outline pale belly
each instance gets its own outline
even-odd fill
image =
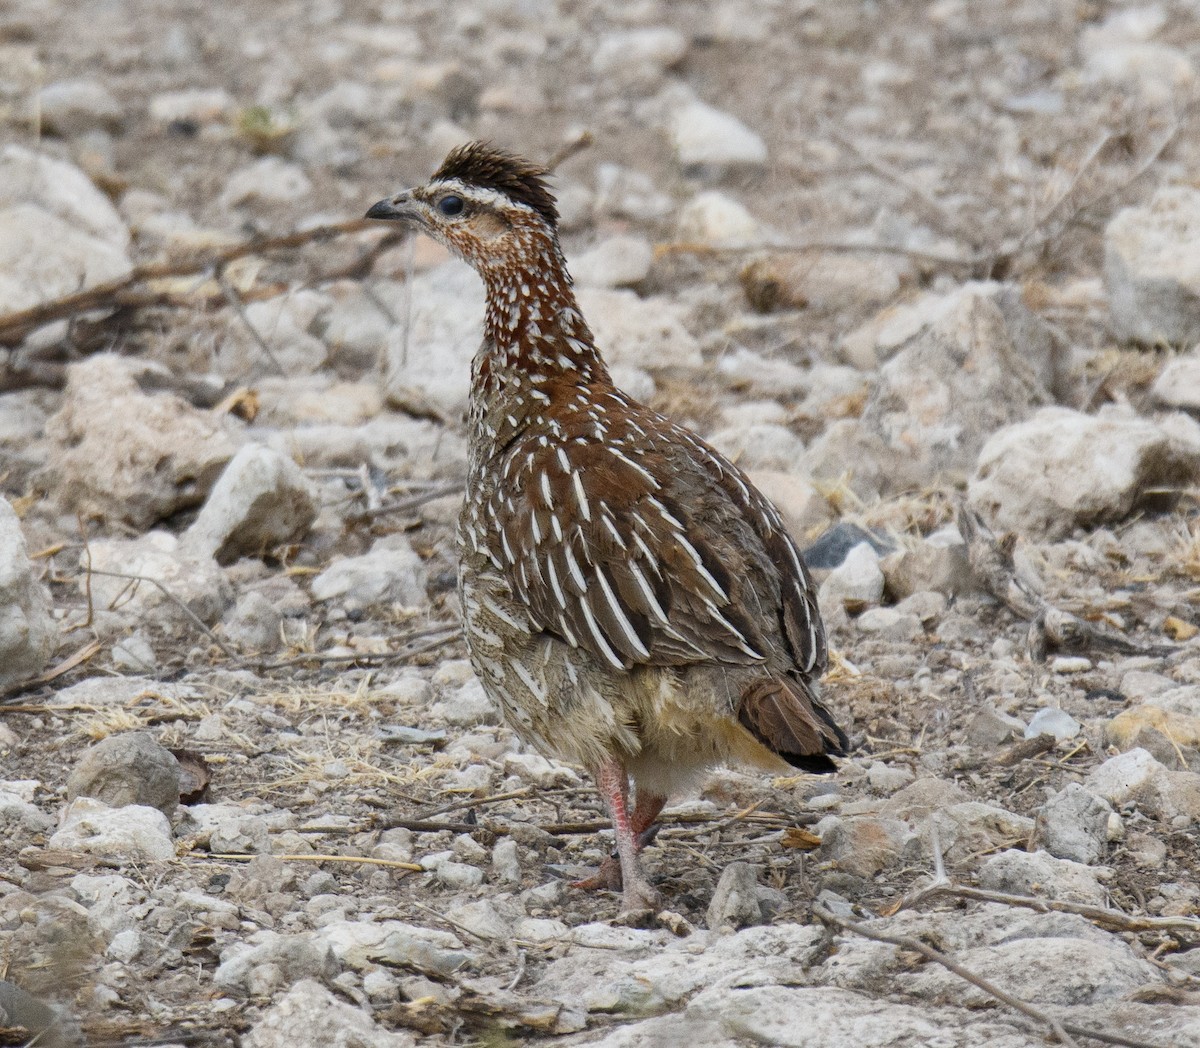
[[[514,732],[539,752],[590,768],[613,756],[620,759],[639,786],[665,796],[691,786],[707,768],[720,763],[747,763],[777,772],[788,767],[742,728],[735,715],[743,670],[710,664],[679,668],[646,666],[620,672],[552,634],[536,631],[499,574],[481,569],[464,557],[459,578],[466,641],[472,663],[486,691]]]

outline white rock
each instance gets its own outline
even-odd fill
[[[796,472],[804,458],[805,448],[803,441],[785,426],[772,423],[758,423],[748,425],[729,427],[717,431],[709,436],[709,442],[744,470],[774,470],[785,473]]]
[[[455,419],[465,411],[469,391],[471,361],[479,346],[484,314],[484,290],[482,282],[465,263],[455,260],[414,276],[407,300],[408,323],[393,330],[387,340],[388,373],[386,381],[388,398],[402,406],[422,407],[427,414],[431,408]]]
[[[43,834],[53,829],[54,820],[42,812],[29,797],[24,797],[10,789],[9,784],[0,783],[0,831],[10,836],[19,832]]]
[[[44,668],[57,643],[58,628],[51,614],[49,600],[44,588],[35,575],[19,520],[8,502],[0,496],[0,688],[34,676]]]
[[[1104,274],[1114,326],[1122,337],[1153,345],[1162,342],[1191,346],[1200,340],[1200,211],[1200,190],[1186,186],[1170,186],[1159,189],[1148,204],[1123,209],[1109,222],[1104,235],[1105,257]]]
[[[120,962],[127,964],[133,961],[142,950],[142,940],[140,932],[132,928],[119,931],[113,938],[106,949],[106,955]]]
[[[1193,350],[1191,354],[1173,359],[1166,364],[1156,380],[1151,390],[1152,395],[1159,403],[1172,408],[1184,409],[1193,412],[1200,412],[1200,354]]]
[[[436,870],[436,876],[439,881],[446,886],[455,889],[472,889],[482,884],[484,879],[484,871],[476,866],[464,863],[452,861],[440,863]]]
[[[761,137],[735,116],[698,101],[692,101],[681,106],[674,114],[671,129],[672,141],[681,164],[686,168],[697,167],[719,171],[738,166],[760,166],[765,164],[768,156],[767,145]]]
[[[300,166],[276,157],[268,156],[234,172],[227,180],[218,202],[223,207],[235,207],[248,203],[299,203],[312,192],[312,184]]]
[[[498,719],[496,707],[487,696],[480,682],[473,677],[453,692],[445,697],[430,708],[430,715],[451,724],[468,725],[496,723]],[[486,768],[480,765],[476,765],[465,771],[487,772]],[[481,781],[485,784],[488,780],[486,774]]]
[[[242,555],[254,555],[302,538],[317,516],[317,490],[293,460],[261,445],[247,444],[237,452],[214,485],[196,520],[185,535],[184,546],[226,563]]]
[[[331,951],[338,963],[357,969],[371,969],[383,961],[395,966],[408,966],[446,978],[473,959],[460,940],[450,933],[390,920],[380,921],[342,921],[327,925],[313,936],[315,946]]]
[[[416,1038],[409,1032],[388,1030],[373,1021],[368,1011],[335,997],[320,981],[304,978],[293,986],[265,1011],[244,1038],[245,1048],[415,1048]]]
[[[1109,821],[1115,814],[1109,803],[1078,783],[1069,783],[1065,788],[1048,798],[1039,811],[1036,823],[1036,839],[1052,856],[1086,864],[1094,863],[1103,854],[1109,839]]]
[[[1063,858],[1056,858],[1046,852],[1031,852],[1009,849],[988,858],[979,869],[979,884],[987,890],[1024,895],[1036,895],[1094,905],[1105,905],[1107,892],[1091,866]]]
[[[1038,710],[1031,719],[1024,732],[1025,738],[1033,738],[1041,734],[1051,734],[1059,743],[1077,737],[1083,726],[1071,715],[1056,707],[1047,707]]]
[[[38,92],[37,100],[38,110],[43,126],[52,134],[68,136],[96,129],[117,130],[122,122],[123,113],[120,103],[104,84],[98,81],[80,79],[50,83]]]
[[[233,112],[237,105],[227,91],[220,88],[206,89],[193,89],[164,92],[154,96],[149,105],[150,115],[156,120],[166,123],[190,121],[198,123],[210,123],[224,118]]]
[[[880,566],[879,555],[869,543],[862,542],[852,548],[840,566],[832,570],[821,585],[819,591],[819,603],[824,615],[828,608],[830,617],[848,604],[866,605],[877,604],[882,598],[884,587],[884,576]]]
[[[227,378],[275,372],[281,368],[289,379],[306,375],[323,367],[329,358],[329,346],[312,332],[319,330],[333,302],[328,295],[309,289],[299,289],[261,301],[251,302],[245,306],[245,318],[269,348],[273,359],[269,359],[259,343],[240,320],[233,321],[217,354],[217,367]]]
[[[32,204],[21,203],[0,208],[0,313],[20,310],[94,285],[126,276],[132,267],[124,250],[70,225],[66,220]]]
[[[86,797],[78,797],[63,808],[59,828],[50,839],[49,846],[69,851],[79,851],[105,856],[117,856],[127,861],[142,862],[166,861],[176,857],[170,825],[165,815],[155,808],[139,805],[111,808],[102,802]]]
[[[996,530],[1011,530],[1026,536],[1063,537],[1073,528],[1126,517],[1147,488],[1192,483],[1200,474],[1200,452],[1179,446],[1162,426],[1118,409],[1090,416],[1065,407],[1044,408],[1029,420],[1006,427],[993,435],[984,446],[968,488],[968,502],[988,519]]]
[[[684,325],[685,308],[674,299],[664,295],[639,298],[633,291],[593,288],[582,288],[577,295],[580,308],[592,329],[598,346],[608,362],[614,365],[634,365],[652,372],[672,368],[695,368],[703,365],[699,344]]]
[[[973,465],[981,447],[996,428],[1025,417],[1033,407],[1049,398],[1030,361],[1039,348],[1034,340],[1025,340],[1023,326],[1038,323],[1017,307],[1001,308],[998,285],[970,284],[944,296],[925,296],[922,311],[910,313],[900,333],[880,337],[878,345],[894,346],[894,352],[880,370],[861,420],[861,427],[878,438],[889,453],[893,484],[924,483],[939,471],[966,472]]]
[[[422,561],[403,534],[393,534],[377,540],[370,552],[359,556],[339,558],[313,580],[311,590],[313,599],[317,601],[340,600],[360,608],[392,604],[414,607],[426,603],[426,572]]]
[[[174,394],[144,394],[135,379],[136,362],[102,353],[70,366],[61,409],[47,421],[47,434],[55,443],[49,466],[59,479],[59,492],[69,507],[81,513],[122,520],[142,529],[180,510],[201,503],[236,448],[216,415],[195,408]]]
[[[675,206],[673,198],[663,192],[654,178],[643,172],[608,163],[598,165],[596,172],[596,210],[602,213],[647,222],[659,222],[670,216]]]
[[[916,614],[904,613],[895,607],[867,608],[855,621],[855,626],[864,633],[872,634],[888,639],[903,641],[913,640],[924,635],[924,628],[920,618]]]
[[[1167,770],[1147,750],[1137,748],[1110,758],[1089,774],[1084,784],[1087,789],[1115,805],[1120,805],[1136,799],[1161,781]]]
[[[1051,672],[1061,675],[1070,675],[1088,672],[1094,667],[1091,660],[1082,656],[1056,656],[1050,663]]]
[[[682,60],[688,49],[689,40],[677,30],[667,27],[648,27],[638,29],[607,32],[600,37],[592,51],[592,69],[603,81],[623,86],[653,82]]]
[[[761,242],[763,235],[761,224],[742,203],[719,191],[709,190],[699,193],[686,203],[680,212],[677,224],[677,236],[681,241],[719,246],[736,246]]]
[[[648,277],[653,259],[653,247],[645,237],[625,234],[607,238],[573,260],[570,265],[570,270],[578,286],[608,288],[623,287],[640,283]]]
[[[122,218],[109,199],[82,170],[74,165],[11,143],[0,150],[0,209],[21,203],[30,204],[60,219],[69,227],[117,249],[123,257],[129,246],[129,232]],[[44,250],[52,248],[59,229],[45,229],[40,247]],[[130,267],[126,259],[125,271]]]
[[[522,871],[519,858],[519,851],[517,843],[508,837],[503,837],[493,846],[492,861],[492,872],[493,880],[500,884],[520,886],[522,879]]]
[[[221,625],[227,637],[238,645],[251,651],[266,652],[276,650],[282,643],[280,630],[284,617],[276,605],[258,591],[248,591],[238,596],[236,603]]]
[[[94,539],[80,556],[80,566],[84,573],[90,564],[93,574],[79,579],[81,593],[88,585],[95,607],[109,609],[139,621],[153,611],[154,617],[165,621],[184,622],[186,617],[175,601],[181,601],[204,623],[211,624],[219,620],[232,597],[231,585],[220,568],[208,556],[195,556],[180,548],[180,541],[170,532],[154,530],[134,539]],[[111,572],[117,574],[107,575],[96,572]]]
[[[135,633],[114,644],[111,653],[113,666],[118,669],[142,673],[154,673],[158,667],[158,661],[152,645],[144,634]]]
[[[535,753],[506,753],[503,759],[503,768],[506,774],[515,774],[540,786],[553,786],[578,784],[581,780],[573,769],[558,761],[552,761]]]

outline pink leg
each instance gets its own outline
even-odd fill
[[[628,778],[624,768],[616,760],[609,760],[594,771],[597,785],[613,822],[623,893],[622,913],[646,909],[656,909],[659,903],[658,895],[650,885],[641,869],[638,857],[639,848],[637,838],[640,831],[636,831],[628,809]],[[653,798],[647,798],[647,804],[642,813],[644,817],[653,805]],[[662,808],[660,803],[654,815]]]
[[[647,834],[665,805],[667,798],[650,793],[643,794],[640,788],[637,793],[635,806],[630,818],[631,826],[638,854],[650,842]],[[622,890],[622,876],[621,867],[617,853],[606,857],[595,875],[572,883],[573,887],[586,890]]]

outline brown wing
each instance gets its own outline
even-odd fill
[[[698,439],[615,393],[575,415],[558,419],[547,431],[522,439],[507,450],[500,484],[486,511],[498,533],[500,567],[539,625],[616,667],[721,662],[737,665],[763,664],[813,675],[825,667],[825,644],[811,588],[799,554],[773,507],[734,466]]]

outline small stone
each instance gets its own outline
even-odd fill
[[[277,157],[267,156],[233,173],[228,179],[219,199],[220,206],[231,208],[249,203],[258,204],[289,203],[295,204],[304,200],[312,191],[312,184],[301,167]]]
[[[675,113],[672,124],[672,139],[679,161],[684,168],[697,168],[718,173],[734,167],[758,167],[767,163],[768,151],[765,141],[736,117],[699,101],[693,101],[684,105]]]
[[[857,817],[841,819],[822,833],[819,854],[823,860],[834,864],[836,868],[857,877],[872,878],[906,856],[915,859],[919,854],[921,846],[918,837],[906,823],[896,819]]]
[[[740,928],[767,923],[778,905],[773,892],[758,884],[756,868],[744,862],[733,862],[726,867],[716,885],[707,913],[707,926],[714,930],[725,927]]]
[[[1200,354],[1194,350],[1190,353],[1168,361],[1154,383],[1151,393],[1157,402],[1167,407],[1195,412],[1200,412]]]
[[[1115,814],[1110,804],[1078,783],[1071,783],[1049,798],[1039,810],[1035,831],[1037,841],[1053,856],[1086,864],[1095,863],[1105,851],[1109,838],[1109,820]]]
[[[37,97],[38,111],[43,129],[52,135],[71,136],[97,129],[112,131],[119,131],[123,117],[123,111],[119,102],[106,86],[96,80],[80,80],[53,82],[40,90]]]
[[[913,640],[923,636],[925,632],[921,619],[913,614],[906,614],[895,608],[881,608],[868,608],[855,621],[856,626],[864,633],[876,635],[886,639],[901,641]]]
[[[563,922],[555,919],[539,918],[524,918],[517,921],[513,928],[513,937],[536,943],[540,943],[566,939],[569,935],[570,928]]]
[[[828,611],[830,617],[838,610],[844,609],[852,611],[860,610],[864,606],[876,604],[882,599],[885,581],[879,562],[879,555],[870,544],[863,542],[852,548],[843,562],[828,575],[819,590],[819,602],[823,615]]]
[[[1069,675],[1087,672],[1093,668],[1093,664],[1090,659],[1080,656],[1055,656],[1050,663],[1051,672],[1063,675]]]
[[[141,934],[135,929],[126,929],[117,933],[110,942],[106,952],[107,956],[126,964],[131,963],[142,950],[142,941]]]
[[[993,752],[1002,746],[1024,736],[1026,727],[1023,721],[992,707],[986,707],[975,714],[968,725],[966,735],[969,745],[984,752]]]
[[[338,599],[348,606],[363,608],[394,604],[418,608],[426,603],[426,572],[422,561],[412,548],[406,536],[398,533],[378,539],[369,553],[357,556],[338,558],[312,581],[311,593],[315,602]]]
[[[168,816],[174,813],[179,801],[180,771],[178,760],[147,732],[127,732],[106,738],[85,751],[67,779],[67,793],[69,801],[79,797],[96,798],[114,809],[129,805],[145,805],[158,809]]]
[[[955,596],[970,592],[977,587],[969,560],[967,546],[963,543],[938,545],[925,541],[913,549],[902,549],[885,557],[881,564],[885,579],[887,592],[898,601],[923,591]]]
[[[798,540],[831,524],[836,513],[826,496],[813,484],[798,474],[779,470],[753,469],[748,471],[752,482],[778,509],[790,534]]]
[[[653,260],[653,247],[644,237],[630,235],[620,235],[607,238],[574,259],[571,265],[571,272],[578,287],[618,288],[642,283],[649,274]]]
[[[597,345],[603,346],[608,364],[615,366],[634,365],[653,373],[660,370],[676,370],[702,366],[703,362],[699,343],[685,325],[686,309],[677,299],[664,295],[654,295],[642,298],[629,289],[581,288],[577,296],[580,308],[593,330]]]
[[[454,934],[391,920],[379,921],[342,921],[325,926],[313,936],[313,944],[322,954],[331,953],[336,963],[359,970],[369,970],[381,964],[418,970],[440,978],[447,978],[474,959],[463,947],[462,943]]]
[[[509,753],[503,757],[503,767],[506,774],[516,774],[538,785],[547,787],[578,784],[580,780],[574,770],[557,761],[553,761],[534,753]]]
[[[318,981],[307,978],[296,983],[272,1004],[244,1037],[245,1048],[375,1048],[415,1048],[416,1040],[413,1034],[403,1031],[390,1031],[374,1022],[367,1011],[338,998]]]
[[[277,606],[257,591],[246,591],[241,594],[231,612],[222,624],[226,636],[240,647],[248,651],[264,653],[276,650],[282,645],[282,639],[280,633],[283,617]]]
[[[154,96],[150,103],[149,112],[154,119],[165,124],[193,123],[200,124],[210,123],[223,119],[235,109],[234,99],[222,88],[194,89],[164,92]]]
[[[469,889],[477,887],[484,882],[484,871],[475,866],[459,862],[447,861],[439,864],[435,872],[437,879],[446,886],[455,889]]]
[[[892,549],[885,540],[855,524],[843,520],[835,524],[804,550],[805,563],[812,569],[835,569],[844,564],[849,554],[857,546],[865,542],[880,557]]]
[[[867,768],[867,781],[872,790],[882,794],[889,795],[913,782],[915,777],[914,772],[908,767],[885,764],[876,760]]]
[[[0,496],[0,690],[38,674],[46,664],[57,642],[58,629],[51,614],[47,593],[34,572],[19,519],[9,503]]]
[[[760,223],[742,203],[718,191],[710,190],[696,194],[681,210],[677,226],[677,236],[683,242],[725,247],[759,243],[764,237]]]
[[[158,809],[140,805],[131,805],[114,809],[91,797],[78,797],[64,808],[58,829],[49,840],[50,847],[116,857],[135,862],[154,862],[174,859],[175,851],[170,826],[164,814]]]
[[[1008,426],[992,435],[984,446],[968,488],[968,501],[997,529],[1053,539],[1066,536],[1074,526],[1089,526],[1127,516],[1151,489],[1191,484],[1200,473],[1200,438],[1195,449],[1177,440],[1165,426],[1120,409],[1104,410],[1093,416],[1062,407],[1044,408],[1027,421]]]
[[[601,35],[592,48],[592,68],[605,84],[611,83],[625,87],[650,84],[660,79],[670,69],[682,61],[688,50],[689,39],[676,29],[663,26],[657,26],[628,30],[607,32]]]
[[[466,726],[480,724],[497,723],[498,719],[496,707],[484,691],[481,683],[477,679],[472,679],[431,707],[429,712],[432,716],[445,721],[450,724]],[[485,767],[475,766],[481,771],[487,771]]]
[[[236,453],[212,488],[196,520],[186,533],[184,543],[186,548],[198,550],[224,564],[243,556],[256,555],[303,538],[317,515],[316,490],[294,461],[267,447],[248,443]]]
[[[773,470],[786,473],[794,470],[803,459],[805,448],[803,441],[784,425],[766,422],[727,427],[710,434],[708,439],[711,444],[742,468],[748,470]]]
[[[1052,735],[1057,742],[1064,742],[1077,736],[1082,729],[1082,725],[1074,718],[1061,709],[1053,707],[1047,707],[1037,711],[1031,719],[1024,732],[1024,737],[1030,739],[1042,734]]]
[[[65,504],[74,511],[124,521],[139,529],[202,502],[235,450],[218,417],[195,408],[172,393],[144,394],[137,383],[137,362],[109,354],[98,354],[68,367],[67,384],[60,410],[47,421],[47,435],[54,443],[49,466],[57,478]]]
[[[158,667],[158,661],[153,648],[143,634],[135,633],[114,645],[111,654],[114,668],[140,673],[154,673]]]
[[[522,871],[519,858],[519,851],[517,843],[509,837],[503,837],[494,845],[492,855],[492,877],[497,884],[520,885],[522,878]]]
[[[1120,750],[1130,750],[1139,747],[1146,749],[1168,768],[1182,766],[1193,771],[1200,771],[1200,685],[1189,685],[1164,690],[1143,703],[1121,712],[1105,726],[1106,740]]]

